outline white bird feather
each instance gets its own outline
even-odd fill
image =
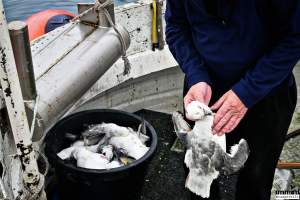
[[[77,161],[77,166],[79,167],[91,169],[106,169],[107,165],[109,164],[109,160],[104,156],[100,154],[92,152],[83,147],[78,147],[72,152],[73,156]]]
[[[210,193],[210,187],[214,179],[215,179],[219,176],[219,172],[230,173],[236,172],[243,166],[247,159],[249,154],[249,149],[246,141],[242,139],[239,143],[231,148],[231,154],[226,154],[226,140],[225,135],[221,136],[214,136],[212,132],[213,114],[209,107],[199,102],[193,101],[187,107],[187,114],[188,118],[195,120],[195,125],[192,130],[184,119],[182,115],[177,112],[173,113],[172,117],[176,134],[187,146],[187,150],[184,161],[189,170],[189,174],[186,180],[185,186],[192,192],[205,198],[209,197]]]

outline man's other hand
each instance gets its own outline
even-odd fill
[[[207,105],[209,104],[212,95],[212,91],[211,88],[207,83],[203,82],[199,82],[191,87],[188,92],[184,98],[184,107],[186,108],[188,104],[192,102],[193,101],[198,101]]]
[[[212,129],[214,134],[223,135],[224,133],[228,133],[234,130],[239,123],[245,115],[248,109],[239,98],[232,90],[230,90],[221,97],[211,108],[213,110],[218,110],[216,114],[215,115]]]

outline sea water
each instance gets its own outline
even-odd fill
[[[8,23],[9,22],[15,20],[24,20],[31,15],[40,11],[48,9],[62,9],[66,10],[75,14],[77,14],[77,8],[76,3],[80,2],[81,3],[89,3],[96,2],[93,0],[3,0],[5,10]],[[137,0],[114,0],[115,5],[120,5],[131,2],[135,2]]]

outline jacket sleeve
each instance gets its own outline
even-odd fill
[[[183,72],[186,74],[188,82],[188,88],[199,82],[205,82],[211,84],[207,70],[202,59],[201,58],[194,45],[189,24],[187,18],[184,5],[183,0],[167,0],[166,11],[165,15],[166,23],[166,41],[172,54],[177,61]]]
[[[249,108],[251,107],[269,93],[274,88],[278,86],[292,74],[293,67],[295,66],[300,57],[300,0],[273,0],[273,5],[274,13],[272,22],[276,24],[276,28],[271,33],[279,36],[276,45],[259,60],[254,68],[250,69],[242,79],[238,83],[234,85],[232,89],[239,97],[244,104]]]

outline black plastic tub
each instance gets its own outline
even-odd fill
[[[137,130],[138,125],[142,122],[141,118],[133,114],[122,111],[107,109],[98,109],[96,110],[91,110],[75,113],[59,121],[47,134],[45,151],[51,165],[55,168],[55,172],[57,179],[59,196],[61,200],[134,200],[139,199],[148,165],[155,151],[157,144],[157,136],[155,131],[151,125],[146,121],[146,125],[147,135],[151,138],[146,145],[151,148],[142,158],[126,166],[121,167],[108,170],[96,170],[80,168],[73,163],[60,159],[56,154],[65,148],[70,146],[70,142],[65,139],[65,133],[81,134],[84,129],[86,129],[86,125],[94,124],[98,124],[102,122],[111,123],[115,123],[121,126],[131,127]]]

